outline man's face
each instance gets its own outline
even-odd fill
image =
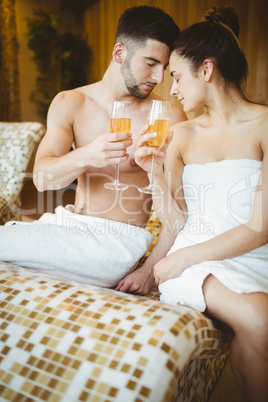
[[[151,39],[147,40],[146,44],[138,49],[134,54],[130,51],[127,55],[122,65],[121,70],[124,82],[130,94],[138,98],[144,99],[147,98],[156,85],[162,83],[164,78],[164,72],[167,66],[168,66],[170,50],[168,46],[163,43]]]

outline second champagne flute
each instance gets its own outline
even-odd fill
[[[148,133],[157,132],[158,136],[151,140],[147,142],[150,147],[156,147],[157,149],[161,149],[165,142],[169,132],[170,108],[170,102],[157,100],[152,100],[148,122],[149,126]],[[153,153],[152,157],[152,161],[150,177],[150,183],[147,187],[138,188],[139,191],[148,194],[163,194],[164,192],[160,186],[154,184],[154,174],[155,160],[155,156]]]
[[[124,101],[115,101],[113,105],[112,114],[110,122],[110,133],[129,132],[131,131],[131,103]],[[119,164],[116,164],[115,169],[115,179],[113,182],[105,183],[104,187],[111,190],[124,190],[130,187],[126,184],[119,182]]]

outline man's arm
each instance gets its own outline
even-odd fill
[[[34,168],[34,182],[39,191],[44,191],[48,189],[59,188],[65,187],[71,183],[91,166],[98,167],[103,167],[109,165],[126,161],[128,157],[125,149],[132,144],[131,135],[128,133],[107,133],[96,136],[96,134],[91,142],[89,132],[89,143],[70,152],[71,147],[75,140],[74,136],[78,134],[73,131],[77,112],[83,107],[83,103],[89,101],[84,95],[76,91],[66,91],[58,94],[54,99],[49,109],[47,121],[47,131],[37,151]]]

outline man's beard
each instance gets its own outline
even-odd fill
[[[149,95],[151,91],[149,92],[142,92],[137,84],[136,80],[131,70],[130,61],[132,59],[127,57],[123,64],[122,63],[121,71],[124,81],[125,84],[127,89],[131,95],[141,99],[146,99]]]

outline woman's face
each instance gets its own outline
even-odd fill
[[[189,61],[173,52],[171,53],[170,60],[170,73],[173,78],[173,82],[170,93],[172,96],[176,96],[183,106],[184,111],[187,113],[195,111],[200,107],[204,105],[204,81],[199,73],[195,74],[191,71]]]

